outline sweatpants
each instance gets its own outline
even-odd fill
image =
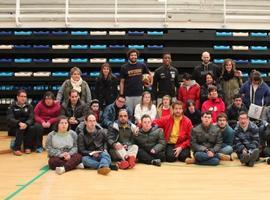
[[[178,160],[182,162],[185,162],[185,160],[187,157],[191,157],[190,152],[190,148],[186,148],[181,151],[178,157],[175,157],[174,152],[176,151],[172,150],[176,148],[174,144],[167,144],[165,151],[166,157],[166,161],[169,162],[174,162]]]
[[[139,148],[138,152],[137,157],[139,161],[140,162],[146,164],[152,164],[152,160],[156,159],[160,159],[163,163],[165,160],[165,151],[159,152],[155,154],[153,154],[141,148]]]
[[[76,153],[70,156],[72,157],[68,160],[64,160],[64,158],[58,157],[50,157],[48,162],[49,166],[50,169],[55,170],[56,167],[64,167],[66,172],[76,168],[77,165],[81,163],[82,156],[78,153]]]

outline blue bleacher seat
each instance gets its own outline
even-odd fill
[[[263,50],[263,51],[268,49],[267,46],[251,46],[251,50],[259,50],[259,51]]]
[[[31,63],[32,61],[32,59],[30,58],[15,58],[14,61],[16,63]]]
[[[50,59],[34,58],[33,61],[33,62],[44,63],[50,62]]]
[[[88,35],[89,34],[88,31],[71,31],[71,35]]]
[[[214,45],[214,49],[217,50],[230,50],[230,46],[226,45]]]
[[[214,59],[213,62],[217,64],[224,63],[224,59]]]
[[[221,37],[228,37],[232,36],[232,32],[216,32],[216,36]]]
[[[150,49],[163,49],[164,47],[164,45],[148,45],[147,47]]]
[[[142,58],[139,58],[138,57],[137,62],[143,62],[146,61]]]
[[[33,31],[33,34],[36,35],[49,35],[50,33],[50,31]]]
[[[52,76],[55,77],[68,77],[69,76],[69,72],[52,72]]]
[[[46,49],[50,48],[50,45],[33,45],[33,48],[38,49]]]
[[[249,63],[249,60],[237,59],[233,60],[236,62],[234,63]]]
[[[125,59],[123,58],[110,58],[109,61],[111,63],[124,63],[125,61]]]
[[[244,72],[242,72],[242,77],[249,77],[249,74]]]
[[[139,36],[144,35],[144,31],[128,31],[128,35],[141,35]]]
[[[88,45],[71,45],[71,49],[88,49]]]
[[[73,58],[72,57],[71,62],[76,63],[87,63],[88,61],[88,59],[86,58]]]
[[[0,62],[4,63],[2,62],[7,63],[14,61],[12,60],[14,59],[6,58],[0,58]]]
[[[14,45],[14,48],[17,49],[29,49],[33,47],[30,45]]]
[[[251,63],[254,64],[267,64],[267,60],[265,59],[251,59]]]
[[[144,45],[128,45],[128,48],[131,49],[144,49]]]
[[[0,35],[12,35],[12,31],[0,31]]]
[[[13,72],[0,72],[0,77],[11,77],[15,74]]]
[[[109,45],[109,48],[116,49],[121,49],[125,48],[125,45]]]
[[[14,35],[32,35],[32,31],[14,31]]]
[[[68,31],[52,31],[52,34],[55,35],[67,35],[68,33]]]
[[[90,45],[90,49],[106,49],[107,47],[107,45]]]
[[[91,72],[90,71],[89,76],[95,78],[93,77],[98,77],[100,74],[100,72]]]
[[[253,37],[267,37],[267,32],[251,32],[250,36]]]
[[[164,32],[162,31],[147,31],[147,34],[150,35],[156,36],[160,36],[164,35]]]

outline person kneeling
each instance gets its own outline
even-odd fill
[[[142,128],[139,131],[138,135],[135,135],[134,138],[135,143],[137,144],[139,148],[137,157],[138,157],[139,162],[147,164],[151,164],[157,166],[161,166],[161,162],[165,161],[165,151],[166,141],[165,141],[163,133],[161,129],[156,127],[152,127],[152,121],[150,116],[146,114],[144,115],[143,115],[140,121],[141,121]]]
[[[85,126],[80,132],[78,138],[78,147],[79,151],[82,155],[82,162],[84,166],[84,167],[89,168],[97,169],[98,174],[106,175],[111,171],[110,167],[111,163],[111,158],[106,149],[106,139],[107,131],[106,129],[102,129],[97,126],[96,118],[93,114],[89,114],[85,116],[84,124],[85,122]]]

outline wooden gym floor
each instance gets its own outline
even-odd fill
[[[46,199],[63,199],[67,200],[71,199],[116,200],[125,200],[160,199],[164,200],[171,199],[198,199],[202,200],[207,199],[230,200],[235,199],[252,200],[269,199],[270,195],[270,166],[261,161],[252,168],[242,166],[238,160],[223,162],[217,167],[189,165],[179,162],[173,163],[163,163],[162,167],[149,166],[141,164],[137,164],[135,168],[131,170],[125,170],[113,171],[107,176],[98,175],[95,170],[75,170],[59,176],[55,172],[48,169],[47,162],[46,151],[41,154],[33,153],[29,155],[24,155],[20,157],[14,156],[11,152],[7,152],[9,145],[10,138],[6,136],[5,132],[0,135],[0,159],[1,163],[0,168],[0,199],[21,199],[25,200]]]

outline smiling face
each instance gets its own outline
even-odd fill
[[[206,84],[208,85],[212,84],[214,80],[213,81],[213,77],[209,74],[207,74],[206,77]]]
[[[210,54],[207,52],[205,52],[203,53],[201,58],[204,64],[208,64],[209,63],[211,58],[210,59]]]
[[[108,76],[110,72],[110,68],[106,66],[105,65],[102,69],[102,72],[104,77],[108,77]]]
[[[20,105],[24,105],[27,101],[27,94],[24,92],[20,92],[20,93],[17,97],[17,103]]]
[[[231,72],[233,67],[233,65],[232,61],[227,61],[225,65],[225,67],[226,71]]]
[[[142,128],[145,132],[148,132],[152,127],[152,121],[150,117],[144,117],[141,122]]]
[[[138,56],[136,52],[131,52],[129,56],[129,58],[130,62],[135,64],[137,61]]]
[[[79,81],[81,77],[81,75],[79,71],[75,71],[71,74],[71,78],[75,81]]]
[[[240,127],[242,128],[246,128],[247,127],[249,123],[249,119],[247,114],[243,114],[239,115],[239,119],[238,117]]]
[[[151,94],[147,93],[145,94],[144,94],[142,98],[143,98],[142,101],[143,99],[143,104],[146,105],[148,105],[151,101]]]

